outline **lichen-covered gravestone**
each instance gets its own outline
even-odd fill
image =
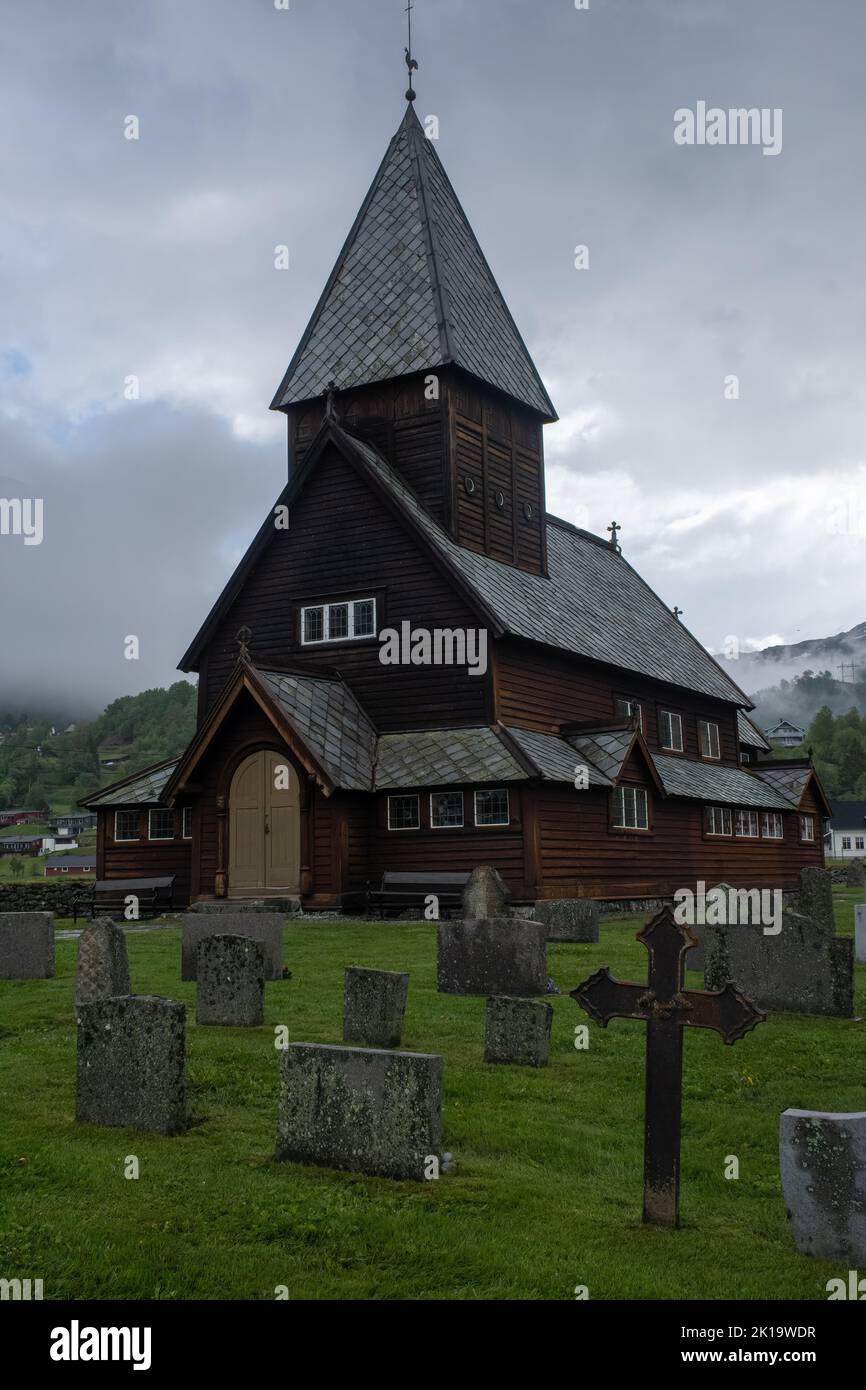
[[[53,917],[51,913],[39,911],[0,913],[0,979],[32,979],[53,977],[55,972],[54,959],[54,936]]]
[[[546,928],[541,922],[499,917],[491,920],[455,921],[440,921],[437,926],[437,985],[439,992],[455,994],[506,994],[516,996],[542,995],[547,992],[548,973],[546,949]]]
[[[586,943],[599,942],[600,905],[592,899],[548,899],[536,901],[534,908],[534,919],[544,925],[548,941]]]
[[[293,1042],[282,1053],[276,1159],[312,1164],[390,1178],[420,1180],[438,1175],[441,1137],[441,1090],[443,1065],[441,1056]]]
[[[511,894],[497,870],[491,866],[478,866],[471,871],[462,895],[462,910],[464,919],[473,920],[496,918],[506,913],[511,899]]]
[[[798,1250],[803,1254],[839,1261],[849,1267],[866,1266],[866,1112],[834,1113],[787,1109],[780,1117],[780,1170],[786,1209]]]
[[[196,1022],[203,1025],[242,1026],[260,1026],[264,1018],[265,955],[261,944],[249,937],[226,934],[205,937],[198,945],[197,968]]]
[[[344,993],[343,1033],[344,1041],[375,1048],[392,1048],[400,1045],[408,991],[409,973],[370,969],[359,967],[348,967],[345,972]]]
[[[132,1128],[174,1134],[185,1127],[185,1009],[181,1003],[154,996],[125,996],[82,1003],[77,1009],[76,1120],[97,1125]]]
[[[130,980],[126,941],[124,931],[108,918],[100,918],[86,927],[79,938],[75,990],[75,1003],[80,1004],[99,999],[130,994]]]
[[[184,915],[182,926],[182,981],[195,981],[198,945],[206,937],[216,935],[248,936],[260,944],[265,954],[265,980],[276,980],[282,977],[283,926],[285,914],[278,912],[241,912],[210,915],[190,912]]]
[[[761,925],[704,926],[705,984],[709,990],[720,989],[730,980],[763,1010],[847,1017],[853,1016],[853,940],[829,935],[825,919],[818,921],[787,909],[782,913],[781,930],[776,934],[766,934]]]
[[[548,1065],[553,1012],[552,1005],[543,1002],[495,995],[486,1001],[484,1062],[540,1067]]]

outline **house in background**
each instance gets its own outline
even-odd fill
[[[782,720],[772,728],[765,731],[766,739],[773,745],[779,747],[797,747],[802,744],[806,736],[806,730],[795,725],[786,720]]]
[[[56,842],[54,836],[37,834],[35,835],[17,835],[10,837],[0,838],[0,855],[15,854],[20,854],[36,856],[54,850]]]
[[[38,822],[42,813],[35,810],[15,809],[8,810],[0,810],[0,828],[11,825],[15,825]]]
[[[80,876],[86,874],[95,873],[96,863],[96,854],[91,854],[83,856],[61,855],[52,856],[45,861],[45,876]]]
[[[825,839],[825,850],[828,857],[842,859],[847,858],[866,857],[866,801],[834,801]]]
[[[87,830],[96,828],[97,818],[95,813],[81,812],[60,813],[49,818],[47,823],[60,834],[77,834]]]
[[[666,895],[695,882],[794,888],[802,867],[823,863],[821,820],[830,808],[810,763],[760,763],[767,744],[743,715],[753,704],[622,555],[615,523],[600,537],[546,512],[542,432],[556,413],[442,165],[409,103],[272,404],[288,421],[289,481],[179,665],[198,674],[197,730],[183,754],[93,793],[79,803],[98,814],[97,869],[99,879],[176,876],[175,901],[293,897],[313,908],[348,904],[385,871],[430,872],[496,865],[518,903],[561,897],[623,898]]]

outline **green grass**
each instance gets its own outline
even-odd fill
[[[43,1277],[46,1298],[270,1299],[279,1284],[295,1299],[572,1299],[576,1284],[586,1284],[592,1299],[826,1299],[826,1280],[845,1271],[798,1255],[788,1230],[778,1175],[778,1116],[784,1108],[864,1109],[866,1024],[776,1015],[732,1048],[702,1030],[686,1032],[682,1165],[682,1229],[670,1232],[640,1226],[644,1026],[622,1020],[591,1030],[589,1051],[574,1050],[574,1027],[589,1020],[565,994],[556,998],[551,1065],[540,1071],[482,1064],[484,999],[441,996],[435,990],[435,934],[430,924],[307,922],[287,927],[285,957],[294,977],[267,986],[265,1027],[248,1031],[195,1026],[194,985],[181,983],[179,930],[128,935],[133,989],[182,999],[188,1006],[188,1098],[193,1126],[175,1139],[75,1124],[74,941],[58,941],[55,980],[0,983],[0,1085],[4,1114],[0,1141],[0,1277]],[[292,1040],[340,1042],[343,968],[352,963],[411,971],[404,1047],[444,1055],[444,1148],[454,1153],[458,1170],[430,1183],[392,1182],[273,1161],[279,1061],[273,1027],[287,1023]],[[634,939],[639,919],[603,924],[598,946],[551,946],[550,973],[565,992],[603,963],[620,978],[644,979],[646,952]],[[838,893],[840,929],[849,933],[854,891]],[[138,1181],[123,1178],[124,1158],[133,1153],[141,1161]],[[724,1180],[726,1155],[739,1157],[740,1180]],[[866,969],[858,967],[858,1012],[866,1011]]]

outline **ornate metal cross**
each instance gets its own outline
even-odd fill
[[[613,1017],[637,1019],[647,1022],[645,1105],[644,1191],[643,1222],[670,1227],[678,1226],[683,1026],[710,1028],[720,1033],[725,1043],[731,1045],[767,1017],[729,981],[721,991],[700,991],[683,989],[685,952],[698,942],[687,926],[678,924],[669,906],[656,915],[636,936],[649,951],[649,985],[618,982],[604,966],[571,991],[571,996],[602,1027]]]
[[[606,529],[611,535],[611,540],[609,543],[612,549],[618,549],[618,532],[622,529],[620,525],[614,521]]]

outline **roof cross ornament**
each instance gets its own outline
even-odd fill
[[[611,539],[609,543],[612,549],[618,550],[620,549],[617,538],[618,532],[622,529],[620,525],[614,521],[606,529],[611,535]]]
[[[412,72],[418,70],[418,62],[412,57],[411,13],[413,8],[412,0],[409,0],[406,10],[408,25],[408,46],[405,50],[405,60],[409,74],[409,86],[406,92],[406,100],[413,103],[416,98],[416,94],[412,85]]]
[[[682,609],[677,606],[675,606],[672,611],[674,617],[678,621],[683,611]]]
[[[236,638],[239,648],[239,660],[243,662],[250,662],[250,658],[249,643],[252,637],[252,630],[247,626],[243,626],[237,631]]]

